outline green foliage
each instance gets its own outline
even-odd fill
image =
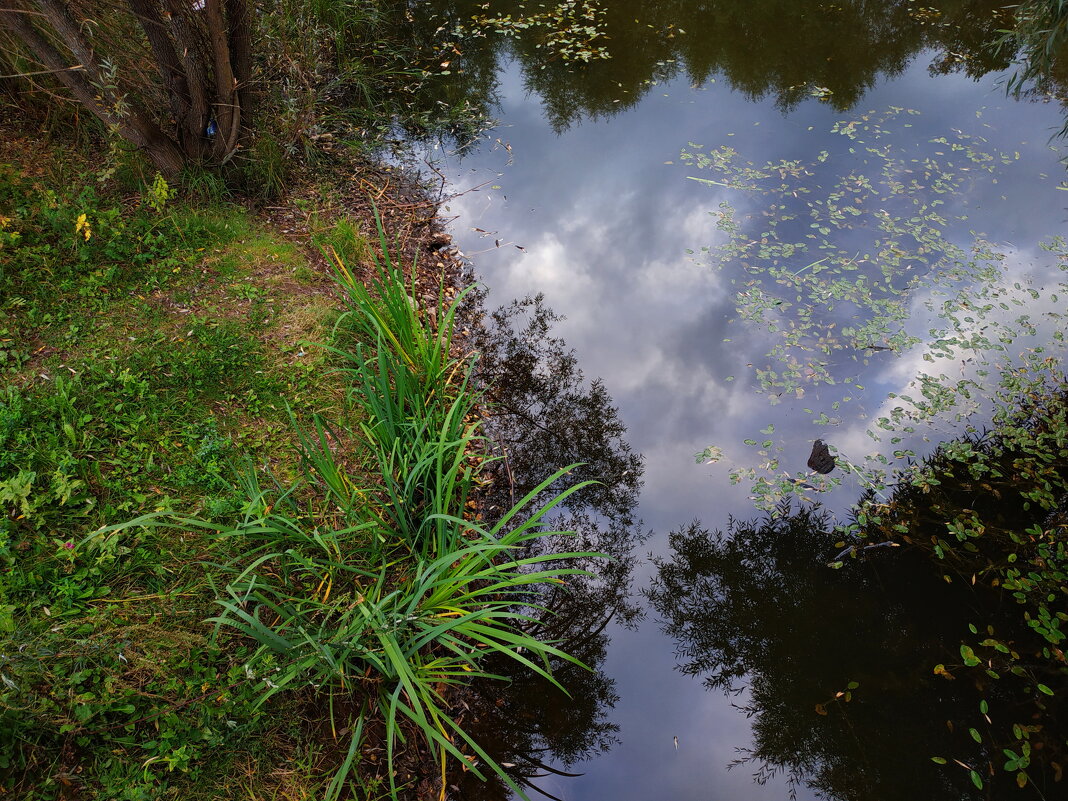
[[[145,202],[158,214],[162,213],[167,204],[176,196],[178,190],[172,189],[161,174],[157,172],[146,194]]]
[[[235,158],[234,168],[226,173],[230,183],[238,192],[263,200],[275,199],[285,191],[291,169],[290,156],[274,131],[266,130],[257,134],[245,152]]]
[[[390,256],[388,245],[379,223],[383,260],[374,259],[378,272],[369,289],[355,279],[334,250],[338,280],[343,288],[348,309],[337,321],[332,352],[342,358],[342,371],[351,383],[353,400],[365,410],[369,419],[361,426],[389,500],[375,512],[379,524],[411,549],[422,554],[442,552],[450,547],[448,525],[434,515],[462,509],[473,476],[465,460],[477,450],[478,440],[469,422],[479,396],[469,385],[470,367],[451,355],[455,316],[463,294],[449,302],[442,286],[435,306],[419,311],[415,283],[408,284]],[[329,449],[321,431],[314,453],[326,459]]]
[[[444,52],[457,48],[458,41],[495,34],[502,37],[518,38],[522,35],[535,34],[537,39],[536,49],[540,51],[543,62],[540,68],[544,69],[547,62],[558,59],[568,63],[583,63],[611,58],[611,53],[605,44],[606,34],[605,19],[606,9],[594,0],[565,0],[554,5],[538,4],[536,8],[528,9],[526,2],[505,5],[507,10],[493,8],[491,3],[479,6],[479,11],[489,13],[474,13],[469,20],[459,22],[449,34],[455,38],[441,45]],[[448,63],[442,65],[442,74],[449,74]]]
[[[564,534],[545,525],[544,516],[585,485],[576,483],[536,509],[529,506],[567,470],[551,475],[491,526],[483,526],[468,511],[468,499],[480,469],[481,436],[468,418],[478,398],[468,384],[469,367],[452,356],[452,330],[459,297],[448,303],[443,289],[434,308],[419,310],[391,256],[379,225],[384,256],[371,291],[355,281],[342,260],[337,258],[338,276],[349,307],[336,326],[332,352],[343,359],[342,373],[352,381],[352,397],[366,415],[359,429],[371,458],[373,483],[364,487],[339,455],[340,443],[351,441],[352,431],[334,432],[317,416],[311,430],[300,430],[302,481],[265,492],[252,472],[244,480],[248,497],[243,521],[234,527],[185,518],[179,524],[216,531],[241,553],[222,569],[234,575],[226,583],[216,626],[238,632],[257,643],[246,667],[262,679],[260,705],[283,690],[310,687],[354,705],[368,697],[359,720],[373,709],[385,726],[389,781],[394,795],[398,792],[393,767],[396,747],[416,731],[443,760],[448,754],[465,764],[467,748],[518,793],[522,790],[449,713],[445,688],[480,678],[502,678],[483,667],[488,657],[503,656],[551,681],[551,661],[576,659],[524,630],[540,621],[538,586],[585,572],[567,565],[568,560],[597,556],[590,553],[524,553],[530,542]],[[344,783],[355,744],[333,783]]]
[[[545,585],[583,577],[600,555],[531,545],[569,537],[545,519],[586,483],[553,492],[567,470],[558,470],[494,524],[484,524],[471,506],[489,449],[472,414],[481,397],[470,384],[471,363],[455,355],[452,331],[463,294],[442,286],[436,300],[419,301],[386,248],[370,292],[337,260],[346,309],[338,319],[328,353],[350,393],[349,410],[335,427],[300,406],[287,414],[281,393],[298,391],[321,408],[331,384],[310,359],[279,375],[256,336],[271,317],[260,285],[220,282],[216,302],[238,304],[245,316],[213,314],[203,295],[202,247],[243,235],[242,247],[255,257],[265,244],[232,216],[190,212],[161,183],[149,203],[123,206],[98,190],[73,187],[65,209],[59,195],[14,179],[7,182],[4,279],[25,298],[12,322],[44,343],[66,342],[62,361],[34,362],[34,376],[7,387],[0,398],[0,721],[6,790],[31,798],[49,798],[75,767],[65,755],[73,742],[85,789],[108,797],[149,798],[233,781],[215,766],[248,749],[265,751],[278,726],[268,711],[293,710],[316,720],[321,702],[351,730],[326,796],[388,783],[395,797],[406,783],[390,770],[414,737],[467,767],[471,755],[514,790],[520,787],[449,712],[454,686],[502,675],[490,658],[501,658],[554,684],[553,665],[578,663],[549,638],[535,636],[550,614],[539,606]],[[347,223],[323,236],[323,246],[356,259],[367,251],[367,242]],[[63,290],[37,291],[27,278],[35,260],[51,253]],[[234,479],[233,463],[250,454],[269,456],[278,469],[265,490],[252,466]],[[389,755],[377,778],[363,759],[364,735],[385,736]],[[290,458],[271,445],[272,421],[281,418],[298,452]],[[211,276],[229,278],[240,267],[225,253],[210,262]],[[178,310],[167,315],[149,299],[164,298]],[[318,784],[323,769],[309,770],[308,787]],[[96,323],[98,316],[119,318],[109,327]],[[299,743],[315,737],[297,729]]]
[[[1003,770],[1016,773],[1021,788],[1033,779],[1026,771],[1032,760],[1047,766],[1068,757],[1068,735],[1055,724],[1068,683],[1063,651],[1068,613],[1063,602],[1068,592],[1068,543],[1065,538],[1068,491],[1068,379],[1062,375],[1059,380],[1020,398],[1014,407],[1000,416],[993,434],[963,438],[943,445],[882,504],[870,497],[861,503],[855,515],[870,521],[855,532],[864,538],[903,542],[923,552],[945,573],[944,578],[1003,598],[1007,614],[989,615],[961,632],[960,662],[937,664],[936,675],[973,682],[991,697],[1012,698],[1012,715],[992,713],[984,698],[975,722],[1009,759],[989,759],[983,775]]]
[[[121,784],[108,787],[107,773],[123,763],[141,766],[137,780],[149,793],[165,792],[175,772],[195,782],[206,756],[255,730],[260,715],[241,671],[210,642],[194,617],[174,618],[165,614],[148,616],[121,605],[99,605],[77,619],[53,619],[33,637],[22,637],[17,650],[5,643],[0,694],[0,733],[7,777],[34,775],[52,754],[59,752],[64,741],[74,743],[87,754],[101,754],[100,779],[107,792],[121,792]],[[55,791],[56,781],[51,776],[36,787],[12,787],[26,798],[47,798]],[[172,596],[171,606],[181,601]]]
[[[1062,0],[1025,0],[1012,8],[1014,12],[1014,24],[1012,29],[1004,32],[998,43],[998,47],[1022,52],[1019,69],[1011,77],[1007,85],[1008,91],[1018,96],[1030,90],[1049,91],[1054,78],[1054,74],[1068,38],[1068,5]]]
[[[184,197],[195,203],[216,204],[224,200],[229,194],[229,189],[222,177],[213,172],[190,164],[179,176],[178,183]]]
[[[558,554],[524,559],[513,555],[527,540],[559,533],[541,528],[542,518],[552,505],[536,510],[519,523],[512,519],[525,511],[525,501],[492,530],[443,512],[438,518],[452,530],[451,547],[410,560],[389,557],[376,522],[358,522],[360,507],[342,508],[341,519],[331,519],[338,495],[329,493],[311,509],[294,501],[296,487],[274,495],[249,484],[255,490],[246,508],[251,511],[238,526],[220,528],[220,535],[237,543],[244,551],[226,570],[236,575],[227,584],[217,625],[243,634],[258,645],[247,661],[248,669],[261,678],[259,705],[283,690],[309,687],[359,703],[366,694],[386,727],[387,754],[392,767],[396,745],[417,730],[432,749],[466,760],[454,735],[510,784],[507,775],[449,714],[445,688],[480,678],[502,678],[481,666],[490,655],[503,655],[550,679],[550,659],[572,659],[552,645],[524,634],[523,627],[535,621],[538,607],[530,607],[534,585],[580,572],[560,565],[558,561],[590,554]],[[329,488],[339,472],[322,475],[321,453],[309,461],[307,477]],[[185,525],[204,525],[199,521],[185,520]]]
[[[203,619],[212,612],[202,560],[211,545],[204,538],[148,526],[111,527],[114,521],[177,508],[196,510],[215,521],[236,519],[244,500],[233,485],[230,464],[238,448],[273,451],[271,417],[283,421],[282,383],[266,361],[260,341],[263,320],[215,317],[202,305],[200,314],[184,313],[190,296],[216,279],[214,263],[205,261],[249,230],[240,210],[192,209],[158,184],[159,209],[108,193],[105,187],[70,180],[61,190],[32,182],[7,169],[0,172],[0,212],[6,220],[0,258],[0,299],[9,333],[4,385],[0,390],[0,756],[0,788],[22,799],[54,799],[65,785],[109,798],[152,798],[206,781],[219,756],[266,737],[239,647],[212,644]],[[258,415],[253,437],[243,420]],[[235,259],[228,269],[248,268]]]
[[[369,291],[344,265],[370,252],[357,228],[344,222],[321,236],[320,245],[337,255],[344,306],[324,356],[296,361],[262,343],[275,315],[268,286],[243,273],[268,258],[301,267],[300,256],[251,228],[242,213],[209,207],[195,210],[159,181],[138,204],[76,181],[57,191],[4,171],[0,182],[2,303],[11,312],[1,346],[12,381],[0,393],[0,765],[0,788],[35,801],[53,798],[72,777],[80,792],[118,798],[197,797],[233,789],[235,756],[251,753],[269,767],[292,745],[318,742],[325,704],[350,730],[340,752],[309,763],[305,782],[311,794],[404,792],[391,768],[413,759],[421,741],[441,756],[520,787],[450,712],[454,690],[476,678],[500,678],[502,659],[552,685],[557,665],[583,669],[547,631],[546,588],[584,579],[601,557],[588,547],[558,547],[572,535],[547,518],[588,485],[555,470],[504,516],[485,524],[475,505],[490,448],[473,414],[482,397],[471,382],[472,360],[460,357],[452,333],[464,293],[442,285],[435,297],[418,296],[378,232],[384,255]],[[367,765],[363,738],[386,734],[390,764]],[[270,462],[274,471],[249,467],[235,477],[234,463]],[[342,407],[332,425],[310,410]],[[335,768],[333,781],[323,780],[323,763]]]
[[[211,647],[197,617],[198,602],[181,600],[199,580],[194,543],[148,527],[93,535],[100,523],[149,509],[167,508],[179,496],[214,490],[221,498],[233,492],[221,477],[220,455],[229,445],[216,434],[213,422],[196,423],[128,370],[109,374],[104,367],[31,391],[7,388],[0,402],[0,561],[5,565],[0,585],[0,725],[5,751],[31,783],[65,739],[74,738],[87,754],[112,752],[111,761],[155,764],[195,775],[197,762],[255,722],[252,697],[232,685],[233,656]],[[141,777],[157,792],[167,785],[154,769]],[[213,705],[199,703],[213,687],[218,697]]]
[[[0,299],[18,328],[8,328],[12,336],[31,342],[37,331],[73,321],[74,315],[88,319],[111,305],[121,293],[135,291],[143,296],[153,291],[163,291],[189,281],[192,270],[208,244],[218,247],[244,233],[247,225],[239,213],[219,214],[186,207],[172,207],[165,213],[156,212],[171,200],[171,187],[157,183],[156,194],[146,193],[153,202],[131,209],[93,184],[73,182],[59,189],[37,186],[10,167],[0,167]]]
[[[352,221],[343,218],[338,220],[329,228],[314,235],[313,243],[323,251],[332,261],[335,254],[345,264],[356,264],[373,259],[370,243],[367,238]]]
[[[197,625],[199,601],[182,601],[202,578],[195,562],[198,544],[149,527],[93,535],[101,524],[142,511],[169,508],[177,499],[215,493],[208,511],[229,516],[239,507],[225,474],[231,445],[200,403],[216,389],[204,374],[191,372],[192,389],[160,386],[156,373],[113,369],[105,362],[82,369],[77,376],[30,388],[7,387],[0,398],[0,560],[4,567],[0,588],[0,670],[0,715],[6,753],[20,765],[20,774],[33,778],[65,738],[73,737],[90,753],[112,753],[112,763],[127,759],[195,773],[196,763],[255,721],[250,697],[239,688],[230,689],[233,655],[209,646],[206,630]],[[141,778],[157,791],[162,789],[152,770]],[[219,698],[211,705],[199,703],[213,687]]]

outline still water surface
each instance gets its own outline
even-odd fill
[[[462,156],[441,150],[432,155],[458,194],[448,205],[454,237],[490,291],[489,306],[539,292],[564,319],[555,329],[577,352],[585,374],[602,378],[629,430],[628,440],[646,459],[638,516],[653,533],[640,552],[669,556],[668,533],[699,519],[710,530],[756,515],[746,484],[731,486],[729,468],[756,466],[761,459],[741,441],[773,422],[786,471],[803,470],[811,440],[821,436],[847,452],[873,449],[863,432],[888,391],[902,391],[917,365],[893,355],[856,367],[865,389],[841,414],[819,426],[802,410],[833,399],[829,387],[771,405],[755,383],[752,365],[766,365],[770,339],[763,331],[739,322],[728,266],[718,271],[701,249],[724,243],[714,216],[723,200],[754,213],[763,201],[725,187],[687,180],[703,174],[679,155],[696,143],[711,149],[729,145],[755,164],[792,159],[814,164],[822,151],[835,177],[861,169],[867,148],[831,131],[836,123],[903,108],[878,144],[906,154],[929,153],[931,139],[960,133],[983,138],[983,151],[1012,154],[994,173],[979,170],[946,198],[945,209],[968,219],[945,227],[947,239],[969,248],[973,231],[983,232],[1024,273],[1043,260],[1038,243],[1065,230],[1064,145],[1048,139],[1063,123],[1058,104],[1005,99],[1002,64],[980,47],[997,18],[981,4],[949,4],[917,11],[913,4],[740,4],[736,11],[682,3],[678,9],[622,9],[617,16],[641,17],[642,25],[615,25],[612,58],[586,70],[538,69],[537,53],[520,42],[464,55],[485,86],[495,84],[497,127]],[[651,612],[635,630],[609,626],[610,643],[602,667],[619,699],[604,714],[619,727],[615,747],[569,768],[583,776],[541,778],[536,784],[561,799],[782,799],[792,791],[781,773],[756,784],[757,764],[727,768],[753,741],[752,718],[740,712],[748,694],[729,696],[677,671],[676,644]],[[886,755],[901,774],[928,770],[930,754],[923,743]],[[851,593],[872,592],[862,584],[828,590],[827,608],[849,606]],[[725,451],[720,464],[695,465],[694,454],[713,443]],[[636,566],[634,586],[647,586],[657,570],[644,558]],[[827,500],[840,506],[857,496],[858,486],[849,482]],[[963,798],[960,787],[931,786],[929,798]],[[872,792],[871,798],[905,798],[906,783]],[[829,619],[824,637],[853,636]],[[801,799],[816,797],[811,787],[793,787]],[[783,609],[783,627],[801,625]]]

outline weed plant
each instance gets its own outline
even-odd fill
[[[323,505],[297,502],[297,487],[268,493],[255,488],[248,517],[234,527],[207,526],[242,549],[240,557],[222,568],[232,576],[220,601],[221,613],[212,619],[218,627],[245,635],[256,644],[247,666],[261,680],[258,707],[283,690],[312,687],[321,692],[331,709],[360,707],[360,716],[334,728],[358,728],[362,717],[373,710],[384,723],[390,777],[398,744],[417,732],[443,760],[446,754],[466,762],[464,743],[489,769],[511,781],[449,713],[448,687],[480,678],[504,678],[481,667],[486,657],[504,655],[551,680],[550,660],[574,660],[550,643],[538,641],[523,632],[537,615],[535,585],[582,572],[547,562],[589,554],[562,554],[519,559],[516,555],[529,540],[560,533],[543,529],[543,516],[579,485],[545,506],[531,512],[522,501],[507,518],[490,529],[454,515],[439,516],[452,529],[454,546],[435,556],[400,557],[373,520],[346,526],[346,521],[363,517],[361,507],[345,509],[323,500],[340,516],[324,519]],[[308,480],[320,477],[309,461]],[[206,525],[200,520],[184,520],[186,526]]]
[[[447,524],[433,515],[446,515],[465,507],[473,476],[464,462],[476,458],[482,441],[471,424],[479,397],[470,381],[473,362],[452,357],[455,315],[465,292],[449,303],[441,286],[435,307],[420,312],[414,280],[409,284],[392,258],[379,223],[382,260],[374,259],[377,274],[369,289],[355,279],[343,261],[335,256],[336,272],[348,309],[336,323],[333,353],[341,359],[341,370],[349,380],[353,399],[367,414],[362,430],[389,502],[373,506],[376,521],[396,540],[403,541],[412,552],[424,555],[444,552],[452,546]]]
[[[62,330],[64,339],[82,341],[87,332],[122,316],[114,302],[125,293],[142,302],[149,294],[187,285],[196,276],[194,269],[208,246],[219,248],[248,233],[248,224],[239,214],[179,205],[162,212],[147,201],[130,209],[125,199],[110,194],[92,183],[52,184],[53,188],[42,188],[8,167],[0,166],[0,308],[3,312],[6,345],[0,367],[17,368],[30,359],[29,343]],[[166,190],[163,198],[145,194],[158,205],[167,203]]]
[[[127,783],[155,792],[167,786],[148,771],[124,772],[149,764],[195,778],[206,755],[246,735],[259,719],[233,653],[213,646],[202,623],[210,598],[198,558],[203,541],[154,527],[102,532],[98,526],[146,510],[163,510],[199,501],[206,515],[226,517],[241,507],[225,474],[234,444],[199,401],[127,369],[112,371],[106,362],[80,371],[78,376],[28,388],[7,387],[0,396],[0,548],[0,777],[17,798],[50,798],[67,764],[54,762],[65,748],[77,751],[87,780],[115,771]],[[215,690],[210,703],[205,703],[206,688]]]
[[[353,476],[339,452],[345,440],[316,415],[309,430],[298,429],[303,477],[295,484],[264,490],[252,472],[244,479],[249,498],[244,519],[237,526],[218,526],[202,520],[183,520],[183,525],[208,528],[235,545],[242,554],[222,568],[231,575],[222,594],[216,630],[238,632],[256,643],[247,667],[262,679],[260,704],[286,689],[311,686],[327,697],[330,708],[361,709],[344,727],[359,732],[368,713],[384,721],[390,787],[396,797],[394,761],[399,744],[418,734],[441,762],[443,776],[448,755],[468,765],[472,756],[521,794],[520,788],[450,714],[448,689],[476,678],[504,678],[482,667],[490,656],[505,656],[551,681],[553,660],[578,661],[526,632],[542,614],[537,586],[586,572],[566,565],[568,559],[598,556],[587,552],[528,555],[531,541],[563,534],[546,525],[545,516],[586,484],[574,484],[534,509],[531,503],[568,471],[554,473],[489,527],[467,510],[470,490],[480,471],[481,434],[471,416],[479,397],[470,384],[471,361],[453,356],[451,331],[460,297],[448,304],[442,291],[434,311],[417,309],[414,289],[391,259],[380,228],[384,254],[370,292],[357,282],[341,259],[335,260],[349,309],[335,327],[336,344],[352,340],[352,349],[332,344],[363,413],[362,443],[371,456],[373,482]],[[339,789],[352,765],[355,741],[332,786]]]

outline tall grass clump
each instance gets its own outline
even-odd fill
[[[335,326],[335,340],[341,343],[333,352],[352,363],[348,369],[358,371],[369,343],[395,363],[398,374],[404,372],[417,380],[429,403],[440,410],[442,394],[457,389],[453,376],[463,361],[452,356],[455,318],[461,301],[470,289],[464,290],[451,302],[447,301],[444,285],[439,286],[437,301],[426,309],[420,310],[414,268],[410,280],[406,280],[402,269],[394,260],[380,219],[376,215],[379,243],[383,256],[370,255],[376,271],[369,287],[355,278],[347,265],[336,253],[332,253],[337,280],[343,292],[346,311]]]
[[[391,256],[380,220],[377,227],[383,258],[372,257],[376,273],[369,288],[355,278],[342,259],[333,252],[337,276],[347,309],[335,325],[332,349],[348,379],[353,400],[367,415],[361,427],[370,456],[377,466],[385,501],[369,507],[389,535],[423,557],[451,549],[455,533],[441,518],[465,507],[484,440],[474,419],[479,396],[470,379],[475,360],[455,354],[453,336],[456,314],[466,290],[449,302],[443,285],[439,285],[436,301],[426,309],[420,309],[414,274],[409,282]],[[321,440],[315,454],[322,454]]]
[[[471,382],[471,360],[454,354],[452,331],[460,296],[449,304],[442,289],[435,309],[418,309],[414,287],[392,261],[379,224],[384,254],[370,289],[357,282],[341,258],[335,261],[347,308],[337,325],[331,351],[339,360],[362,418],[357,430],[334,429],[316,415],[303,427],[294,420],[299,439],[301,474],[295,482],[264,487],[251,469],[242,478],[248,500],[239,523],[225,525],[185,518],[180,524],[213,531],[240,555],[220,568],[227,580],[219,592],[216,632],[243,635],[255,643],[246,668],[260,683],[260,705],[287,689],[312,688],[329,706],[331,719],[345,709],[344,729],[363,733],[369,720],[379,722],[385,735],[389,782],[393,798],[404,788],[396,779],[395,758],[402,744],[422,740],[444,773],[450,755],[481,777],[488,768],[521,794],[520,788],[450,714],[450,689],[478,678],[504,679],[484,667],[490,657],[503,656],[553,682],[552,664],[562,660],[580,664],[551,641],[540,641],[529,633],[548,612],[539,603],[544,584],[586,574],[567,560],[599,556],[592,553],[542,553],[528,547],[534,540],[568,533],[552,530],[545,517],[586,484],[577,484],[535,504],[570,468],[551,475],[490,526],[468,508],[485,447],[474,412],[479,397]],[[330,788],[334,797],[357,778],[358,734],[353,734],[348,753]],[[371,467],[359,475],[350,465],[357,462]],[[357,441],[350,454],[342,444]]]

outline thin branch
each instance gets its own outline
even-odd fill
[[[73,72],[66,59],[24,16],[3,9],[0,13],[0,19],[29,49],[40,63],[59,78],[76,99],[91,110],[107,124],[114,124],[117,120],[96,100],[95,93],[84,74],[84,68]]]
[[[42,70],[30,72],[18,73],[7,75],[0,75],[0,79],[4,79],[25,78],[39,75],[54,74],[61,72],[73,70],[83,70],[83,65],[76,65],[57,69]]]
[[[23,15],[0,10],[0,22],[11,31],[33,54],[40,64],[50,69],[76,100],[88,109],[108,126],[114,126],[121,135],[138,147],[145,148],[158,167],[167,172],[175,172],[181,167],[181,155],[175,146],[141,108],[129,103],[121,114],[98,97],[98,88],[92,81],[100,82],[99,66],[92,51],[69,12],[58,0],[38,0],[38,6],[46,12],[55,32],[64,40],[76,57],[80,55],[81,69],[70,70],[69,58]]]

